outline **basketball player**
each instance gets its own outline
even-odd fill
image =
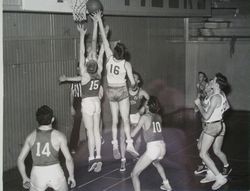
[[[59,150],[61,150],[66,160],[66,166],[69,174],[68,181],[72,188],[76,185],[74,177],[74,164],[68,149],[66,137],[60,132],[52,128],[52,124],[54,120],[53,112],[52,109],[45,105],[37,109],[36,115],[36,119],[39,125],[40,126],[27,137],[18,159],[17,165],[23,181],[23,185],[26,189],[30,187],[30,191],[45,191],[49,187],[53,188],[56,191],[67,191],[68,189],[67,183],[65,178],[64,173],[60,165],[58,157]],[[24,162],[29,152],[31,151],[33,162],[33,166],[31,172],[30,178],[27,176]]]
[[[162,119],[159,114],[160,107],[158,99],[154,96],[150,96],[149,100],[145,105],[146,112],[140,119],[138,124],[132,132],[131,135],[133,137],[138,133],[141,128],[143,129],[143,133],[147,146],[145,153],[140,157],[133,170],[131,174],[133,185],[135,191],[141,191],[139,176],[143,170],[147,167],[152,163],[155,166],[163,181],[161,188],[163,190],[171,191],[172,189],[167,178],[166,177],[163,166],[160,164],[160,160],[164,157],[166,152],[165,147],[165,143],[163,139],[162,132]]]
[[[135,72],[133,72],[133,74],[137,88],[135,89],[131,89],[133,88],[129,87],[129,91],[130,109],[130,123],[132,128],[135,128],[138,123],[141,116],[144,112],[144,107],[141,106],[144,100],[148,100],[149,98],[149,96],[147,92],[143,89],[142,88],[142,79],[139,73]],[[121,128],[120,132],[121,134],[120,139],[121,159],[121,164],[120,171],[122,172],[126,170],[125,146],[125,133],[123,128]],[[139,149],[141,140],[141,136],[139,135],[135,141],[135,147],[138,152]]]
[[[115,159],[120,159],[121,157],[119,150],[118,142],[117,137],[117,130],[119,114],[120,113],[126,136],[126,141],[127,145],[126,150],[135,156],[139,155],[135,149],[133,145],[133,141],[131,138],[130,133],[129,114],[130,106],[129,101],[128,90],[126,82],[126,75],[130,79],[131,87],[135,88],[135,82],[133,77],[132,68],[131,64],[125,60],[125,46],[118,42],[114,48],[114,53],[111,49],[104,30],[103,23],[101,17],[101,11],[99,11],[93,15],[98,21],[102,38],[107,59],[106,69],[107,73],[107,80],[108,84],[107,91],[108,96],[111,110],[112,118],[112,136],[113,154]]]
[[[98,25],[96,20],[93,19],[94,29],[93,28],[92,48],[90,53],[89,53],[87,58],[85,58],[85,49],[84,40],[86,32],[83,25],[78,25],[78,29],[80,33],[80,70],[81,74],[82,94],[82,111],[83,119],[87,132],[88,139],[89,159],[88,158],[89,163],[88,172],[93,170],[96,172],[100,172],[102,167],[101,152],[101,139],[100,130],[101,106],[101,102],[99,96],[102,75],[101,74],[103,68],[102,63],[103,65],[103,58],[104,50],[105,49],[101,48],[98,58],[97,57],[96,49],[97,29]],[[96,156],[93,155],[96,149]]]
[[[226,77],[219,72],[209,84],[213,90],[213,95],[211,95],[208,102],[207,107],[204,108],[201,103],[201,101],[198,97],[195,101],[196,106],[198,107],[201,114],[204,119],[203,126],[203,135],[201,141],[200,156],[208,168],[209,170],[205,178],[201,180],[201,183],[211,182],[212,181],[216,181],[212,186],[212,190],[217,190],[223,185],[227,183],[227,178],[221,174],[210,157],[208,151],[212,145],[215,153],[224,164],[224,167],[228,169],[227,175],[230,173],[231,169],[227,161],[226,156],[221,150],[225,133],[225,124],[223,120],[223,115],[225,111],[229,109],[229,104],[225,95],[223,91],[229,86],[228,82]]]

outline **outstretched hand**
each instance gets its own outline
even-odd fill
[[[94,20],[99,21],[103,15],[101,10],[99,10],[91,14],[91,16],[90,16],[93,20],[94,22]]]
[[[65,75],[61,75],[59,78],[59,82],[61,83],[66,81],[66,76]]]
[[[85,35],[87,31],[88,30],[84,28],[84,24],[80,23],[78,23],[77,26],[78,31],[83,34]]]

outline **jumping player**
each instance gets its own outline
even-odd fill
[[[142,107],[142,105],[143,101],[147,101],[149,98],[149,96],[147,92],[142,88],[142,83],[143,85],[142,79],[139,73],[135,72],[133,72],[133,74],[137,88],[135,89],[129,88],[130,111],[130,123],[132,128],[135,128],[139,121],[141,116],[144,112],[144,107]],[[126,170],[126,166],[125,149],[125,133],[123,128],[121,128],[120,132],[121,134],[120,139],[121,159],[121,165],[120,170],[121,172]],[[140,145],[141,141],[141,137],[142,136],[138,135],[135,141],[135,147],[138,152]]]
[[[161,188],[163,190],[171,191],[172,189],[167,178],[166,177],[163,166],[160,164],[160,160],[164,157],[166,152],[165,145],[162,134],[162,118],[158,113],[160,109],[160,106],[157,98],[152,96],[151,95],[148,101],[145,106],[146,112],[140,119],[139,123],[136,127],[132,132],[131,136],[134,137],[139,131],[142,127],[143,131],[144,138],[147,144],[147,148],[144,154],[140,157],[133,170],[131,174],[133,185],[135,191],[141,191],[139,176],[143,170],[147,167],[152,163],[155,166],[163,181]]]
[[[107,59],[106,69],[107,73],[107,80],[108,84],[107,91],[108,96],[112,115],[112,136],[113,154],[115,159],[120,159],[121,157],[119,150],[118,142],[117,137],[117,130],[119,114],[120,113],[122,120],[122,124],[124,125],[124,129],[126,137],[126,141],[127,145],[126,150],[135,156],[139,155],[135,149],[133,145],[133,141],[131,138],[130,133],[129,114],[130,106],[129,101],[128,90],[126,82],[126,76],[128,76],[132,87],[135,88],[135,82],[133,77],[132,68],[131,64],[125,60],[125,46],[118,42],[114,48],[114,53],[111,49],[105,33],[101,16],[101,11],[99,11],[93,15],[98,21],[102,38]]]
[[[201,180],[201,183],[211,182],[212,180],[216,182],[212,185],[212,189],[215,190],[219,189],[222,185],[226,184],[228,180],[227,180],[226,176],[231,172],[231,168],[228,163],[226,156],[221,150],[225,133],[225,124],[223,120],[223,115],[225,111],[229,109],[229,104],[225,95],[223,91],[227,89],[229,85],[226,77],[219,72],[209,84],[213,90],[213,94],[210,98],[208,102],[207,107],[204,108],[201,103],[201,101],[198,97],[195,101],[196,106],[198,107],[201,114],[204,119],[203,126],[203,135],[201,141],[200,156],[205,163],[209,170],[205,178]],[[212,145],[214,152],[224,164],[225,172],[221,174],[210,157],[208,151]]]
[[[73,161],[67,146],[67,141],[65,136],[60,132],[52,128],[52,124],[54,120],[53,112],[52,109],[45,105],[37,109],[36,115],[36,119],[39,125],[39,127],[35,130],[27,137],[18,159],[17,165],[23,181],[23,185],[26,189],[30,187],[30,191],[43,191],[50,187],[57,191],[67,191],[68,189],[67,183],[65,178],[64,173],[60,165],[58,157],[59,150],[61,150],[66,160],[66,166],[69,174],[68,181],[72,188],[76,185],[74,177],[74,166]],[[31,151],[33,162],[33,166],[31,172],[30,178],[29,179],[26,173],[24,161],[27,156],[30,150]]]

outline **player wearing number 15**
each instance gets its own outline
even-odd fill
[[[147,144],[146,150],[144,154],[140,157],[133,170],[131,174],[134,188],[135,191],[140,191],[140,183],[139,176],[144,169],[152,163],[155,166],[163,181],[163,183],[160,188],[163,190],[171,191],[172,189],[167,179],[165,174],[164,169],[160,163],[160,160],[164,157],[166,152],[162,134],[162,121],[161,116],[157,113],[159,113],[160,107],[157,97],[150,96],[149,100],[145,104],[146,113],[141,117],[138,124],[132,132],[131,135],[133,137],[138,133],[141,128],[143,128],[143,133],[144,139]]]
[[[60,132],[52,128],[52,124],[54,120],[53,112],[52,109],[45,105],[38,109],[36,113],[36,117],[39,127],[34,131],[27,137],[18,159],[18,168],[23,180],[23,186],[26,188],[30,187],[30,191],[45,191],[49,187],[53,188],[56,191],[67,191],[68,189],[67,183],[65,178],[64,173],[60,165],[58,157],[59,150],[61,150],[66,160],[66,165],[69,175],[68,180],[68,184],[71,184],[71,187],[75,187],[74,171],[74,167],[72,158],[68,150],[66,137]],[[33,162],[33,166],[31,172],[30,178],[29,179],[26,173],[24,161],[27,156],[30,150],[31,151]]]

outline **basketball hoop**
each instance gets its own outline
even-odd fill
[[[71,0],[72,4],[72,8],[73,20],[77,23],[82,23],[87,20],[86,13],[87,9],[86,8],[86,4],[88,0]]]

